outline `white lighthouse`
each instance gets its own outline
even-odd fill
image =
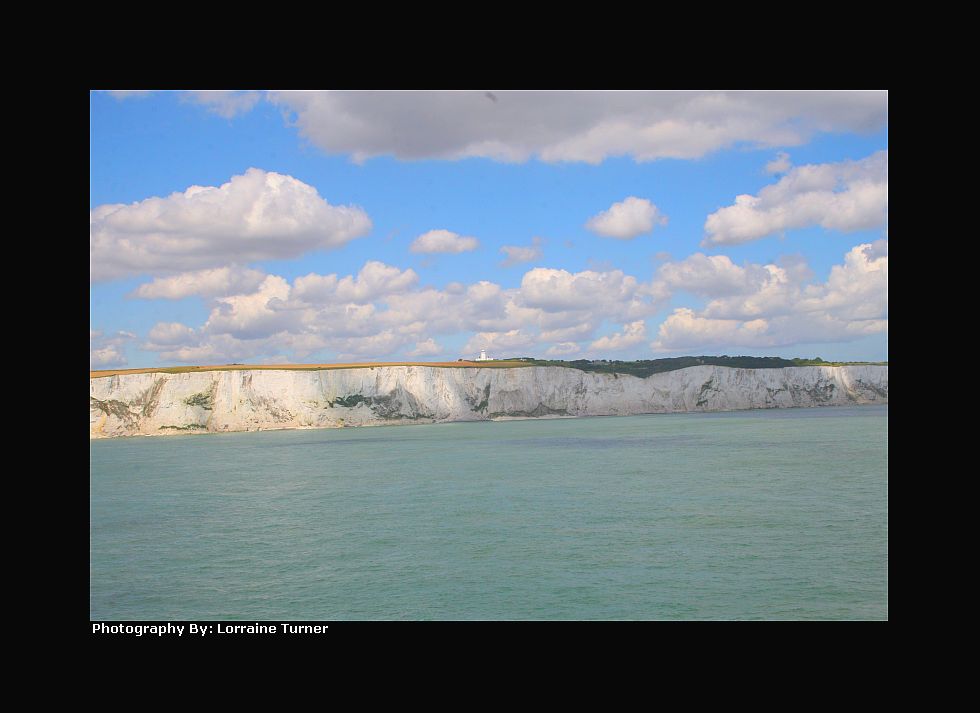
[[[486,350],[482,348],[479,358],[476,360],[481,361],[486,361],[490,360],[487,356],[486,354]]]

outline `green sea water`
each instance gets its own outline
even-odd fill
[[[93,620],[149,619],[262,620],[514,620],[887,619],[887,405],[621,417],[489,422],[114,439],[90,442],[90,615]]]

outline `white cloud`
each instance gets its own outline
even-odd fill
[[[787,314],[793,311],[800,298],[801,285],[793,273],[782,267],[772,264],[752,266],[753,272],[762,272],[765,276],[755,284],[754,289],[719,297],[709,302],[705,309],[705,314],[710,317],[725,318],[751,319],[758,316]]]
[[[486,348],[488,355],[494,358],[504,358],[510,356],[525,356],[521,354],[516,354],[512,352],[533,347],[536,343],[536,339],[532,334],[516,329],[505,332],[482,332],[475,335],[463,346],[463,353],[476,353]]]
[[[561,357],[574,355],[579,353],[581,349],[575,342],[563,342],[562,343],[558,343],[546,350],[545,354],[549,356],[554,356]]]
[[[878,240],[872,243],[864,251],[867,256],[870,260],[876,260],[882,257],[887,257],[888,253],[888,246],[887,235],[886,237]]]
[[[124,350],[124,345],[136,337],[128,331],[118,331],[112,335],[106,335],[100,330],[90,330],[90,368],[95,369],[119,367],[125,366],[127,362]]]
[[[770,174],[783,174],[790,170],[792,164],[788,153],[784,152],[779,152],[774,160],[767,163],[765,167],[765,171]]]
[[[792,256],[774,264],[735,264],[726,256],[695,255],[662,265],[651,283],[616,270],[588,270],[576,273],[549,268],[533,268],[525,273],[518,288],[506,289],[492,282],[451,283],[444,289],[419,286],[416,272],[369,260],[356,275],[304,275],[291,281],[268,274],[257,287],[235,294],[218,296],[205,323],[199,326],[170,322],[156,324],[142,348],[159,353],[161,360],[200,364],[279,359],[367,360],[393,357],[413,358],[447,354],[438,335],[464,335],[467,341],[458,356],[472,356],[485,348],[494,357],[544,354],[560,357],[583,353],[583,341],[593,354],[635,350],[640,357],[647,341],[645,321],[665,304],[672,291],[683,290],[709,299],[701,310],[680,305],[661,323],[651,348],[662,352],[708,348],[771,347],[826,341],[845,341],[887,330],[887,241],[882,240],[853,247],[823,283],[811,284],[812,273],[801,257]],[[111,340],[91,329],[93,364],[121,363],[123,343],[133,335],[118,332]],[[597,326],[608,323],[624,325],[617,333],[596,337]]]
[[[192,90],[185,93],[185,97],[190,101],[205,106],[211,112],[228,119],[251,111],[262,95],[255,91],[217,90]]]
[[[775,184],[763,188],[757,196],[744,194],[736,197],[734,205],[720,209],[709,215],[705,223],[706,236],[702,244],[706,246],[739,244],[759,239],[778,232],[815,225],[834,230],[847,231],[863,230],[883,226],[887,218],[887,151],[880,151],[862,160],[795,167]]]
[[[337,296],[342,300],[362,303],[372,301],[389,295],[402,293],[414,286],[420,279],[413,269],[402,270],[377,261],[368,261],[361,269],[356,280],[348,276],[339,281],[337,288]]]
[[[654,296],[655,290],[618,271],[608,273],[531,270],[521,288],[506,290],[486,280],[468,285],[453,284],[442,290],[416,287],[414,273],[378,264],[376,272],[393,278],[386,284],[398,287],[393,292],[357,290],[364,275],[372,272],[368,263],[357,278],[311,275],[298,278],[290,285],[279,277],[269,276],[261,288],[252,294],[221,298],[200,332],[200,341],[217,334],[244,340],[268,340],[294,349],[299,335],[316,335],[327,350],[350,355],[383,356],[370,350],[408,348],[408,356],[428,353],[436,335],[471,333],[467,353],[484,348],[500,351],[533,351],[534,346],[592,338],[596,326],[606,319],[625,324],[655,312],[664,295]],[[352,284],[347,303],[338,299],[338,285]],[[371,301],[384,301],[384,309]]]
[[[801,254],[794,255],[783,255],[778,260],[778,267],[781,268],[789,281],[797,283],[803,283],[810,282],[815,275],[809,266],[805,257]],[[749,265],[747,269],[755,270],[758,267]],[[766,269],[766,274],[771,274],[770,270]]]
[[[614,315],[628,320],[647,315],[656,305],[645,299],[650,291],[632,276],[626,275],[621,270],[601,271],[584,271],[576,273],[550,268],[534,268],[523,275],[520,291],[522,301],[525,306],[551,313],[596,311],[615,319]]]
[[[127,362],[126,358],[119,347],[110,345],[106,347],[93,349],[90,350],[90,368],[109,368],[113,367],[124,366]]]
[[[754,266],[765,270],[766,276],[751,292],[714,299],[700,312],[687,308],[677,308],[660,326],[657,339],[651,346],[657,350],[679,350],[707,347],[773,347],[804,343],[849,341],[863,336],[887,331],[887,243],[877,241],[856,246],[847,253],[843,264],[834,266],[827,281],[822,284],[802,284],[807,271],[774,265]]]
[[[496,331],[505,330],[530,322],[537,313],[517,305],[515,290],[506,291],[494,283],[482,281],[466,287],[462,292],[441,291],[431,288],[394,296],[387,300],[389,309],[376,317],[377,324],[387,325],[420,325],[418,330],[438,334],[448,334],[466,331]]]
[[[887,241],[881,239],[875,243],[856,246],[846,255],[844,264],[833,266],[827,283],[821,288],[804,291],[799,309],[809,312],[827,312],[848,320],[874,320],[887,317]]]
[[[696,255],[676,263],[669,263],[654,282],[643,282],[618,270],[588,270],[576,273],[548,268],[528,269],[518,288],[506,289],[492,282],[451,283],[444,289],[419,287],[416,272],[371,261],[353,276],[307,274],[291,281],[269,274],[255,290],[218,297],[205,323],[197,327],[174,323],[158,324],[150,333],[145,348],[160,353],[162,359],[196,363],[221,363],[277,357],[301,361],[314,353],[322,360],[381,359],[400,353],[406,359],[447,353],[437,337],[462,334],[467,341],[458,356],[472,356],[485,348],[494,356],[545,354],[562,356],[580,353],[584,341],[592,352],[642,349],[647,339],[644,322],[665,304],[671,289],[684,289],[715,299],[685,323],[676,314],[661,329],[659,348],[669,348],[706,334],[720,340],[730,333],[737,344],[759,338],[758,325],[743,325],[758,319],[778,325],[781,340],[792,330],[777,319],[780,315],[827,314],[837,322],[876,316],[857,311],[857,305],[870,303],[876,287],[862,292],[858,285],[877,269],[861,261],[881,259],[886,247],[866,245],[849,257],[839,275],[834,271],[825,287],[802,284],[807,271],[806,265],[734,265],[727,257]],[[835,322],[813,318],[802,319],[815,333],[824,334],[836,329]],[[618,333],[595,338],[597,326],[610,322],[624,326]],[[731,321],[727,327],[711,320]]]
[[[309,275],[297,278],[292,285],[280,276],[270,275],[252,292],[218,298],[205,324],[196,330],[179,324],[157,324],[144,348],[161,353],[161,358],[194,363],[239,361],[245,358],[263,358],[291,353],[293,359],[300,359],[328,349],[334,359],[381,357],[414,343],[413,355],[429,355],[443,351],[430,335],[445,332],[459,332],[462,326],[492,328],[507,318],[501,288],[491,283],[479,282],[452,293],[430,289],[414,290],[417,274],[372,261],[365,264],[357,276]],[[377,299],[389,303],[384,311],[372,304]]]
[[[234,337],[245,339],[267,337],[282,331],[301,331],[305,314],[300,310],[288,308],[288,300],[290,293],[290,284],[280,276],[268,275],[256,292],[219,298],[218,305],[211,313],[203,330],[209,332],[226,333]]]
[[[158,352],[161,359],[169,363],[179,363],[199,365],[208,365],[237,362],[273,363],[278,354],[265,350],[269,342],[252,340],[239,340],[226,335],[213,335],[204,340],[197,338],[192,342],[169,345],[150,343],[143,345],[143,349]]]
[[[821,285],[805,285],[786,268],[766,264],[767,277],[752,293],[717,299],[707,304],[704,313],[709,317],[746,320],[761,316],[770,317],[786,315],[798,317],[807,313],[827,312],[837,319],[852,320],[887,318],[887,244],[884,240],[855,246],[846,254],[843,265],[833,265],[827,282]]]
[[[353,359],[370,359],[376,357],[384,357],[392,354],[410,341],[407,337],[388,330],[376,334],[364,337],[352,337],[339,340],[335,346],[338,352],[338,359],[342,360]]]
[[[519,264],[533,261],[541,258],[542,254],[541,246],[544,241],[539,237],[533,237],[531,246],[504,246],[500,248],[500,252],[505,253],[508,257],[500,263],[502,267],[510,267]]]
[[[602,236],[625,240],[630,240],[640,235],[652,231],[655,225],[663,225],[667,223],[667,217],[658,212],[658,208],[648,200],[630,196],[623,201],[615,203],[608,209],[589,219],[585,225],[587,229]]]
[[[487,157],[495,160],[520,162],[535,157],[548,162],[575,161],[598,163],[611,156],[629,156],[640,162],[664,158],[697,158],[740,142],[759,147],[799,146],[817,131],[871,131],[883,125],[887,112],[887,92],[825,91],[798,92],[778,91],[493,91],[491,100],[486,90],[465,91],[270,91],[269,99],[289,111],[300,134],[328,153],[350,154],[358,163],[373,156],[390,155],[403,159]]]
[[[590,344],[590,350],[595,352],[616,351],[626,349],[637,345],[646,340],[646,330],[644,320],[639,320],[625,325],[622,331],[609,336],[604,336]]]
[[[475,250],[479,245],[479,241],[473,237],[465,237],[447,230],[440,229],[429,231],[419,236],[411,243],[410,250],[414,253],[460,253]]]
[[[180,323],[173,322],[171,323],[158,323],[149,331],[148,338],[151,344],[158,345],[173,345],[185,343],[191,340],[195,337],[195,331],[189,327]]]
[[[569,342],[578,341],[591,338],[599,324],[600,319],[598,315],[589,315],[584,317],[585,321],[574,323],[570,326],[542,330],[540,336],[540,340],[544,342]],[[544,317],[538,322],[547,324],[550,320]],[[582,318],[576,315],[576,319]]]
[[[408,356],[418,357],[425,356],[431,356],[443,353],[443,347],[430,338],[415,344],[415,348],[407,353]]]
[[[90,212],[90,259],[92,280],[102,280],[131,275],[176,272],[266,260],[292,258],[312,250],[336,248],[371,231],[371,221],[363,210],[356,207],[332,206],[320,197],[315,188],[289,176],[252,168],[219,187],[192,186],[185,191],[162,198],[155,197],[131,204],[102,205]]]
[[[143,98],[148,96],[151,94],[151,90],[107,90],[107,93],[111,95],[114,98],[121,101],[126,99],[135,98]]]
[[[769,325],[766,320],[758,319],[743,322],[735,320],[711,319],[699,316],[691,308],[678,308],[660,325],[658,341],[651,345],[655,350],[681,350],[693,347],[718,347],[722,346],[755,347],[773,346],[777,343],[768,332]]]
[[[368,261],[359,272],[357,277],[349,276],[340,279],[336,274],[325,275],[311,274],[295,279],[292,296],[303,301],[316,304],[342,302],[367,303],[390,295],[402,293],[408,290],[418,282],[418,275],[413,269],[404,270],[376,261]]]
[[[141,285],[134,291],[133,296],[146,299],[180,299],[193,295],[208,297],[248,292],[257,288],[265,278],[265,272],[234,266],[187,272],[164,278],[156,278],[152,282]]]
[[[768,272],[762,266],[754,265],[743,267],[734,264],[729,257],[723,255],[707,256],[701,253],[696,253],[681,261],[664,263],[658,270],[658,276],[669,288],[687,291],[710,297],[715,297],[752,291],[767,279]]]

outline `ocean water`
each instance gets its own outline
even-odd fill
[[[90,442],[90,614],[93,620],[145,619],[268,620],[516,620],[887,619],[887,405],[595,418],[466,423],[116,439]]]

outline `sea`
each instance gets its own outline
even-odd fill
[[[90,615],[93,620],[343,621],[358,620],[886,620],[888,615],[888,406],[859,406],[485,422],[105,439],[90,442]]]

